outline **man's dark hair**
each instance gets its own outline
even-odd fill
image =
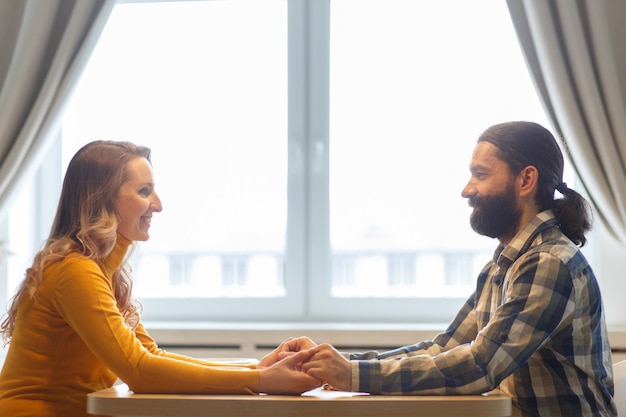
[[[493,144],[498,150],[498,155],[500,159],[507,163],[512,173],[517,176],[526,166],[534,166],[538,171],[538,189],[536,200],[540,210],[552,209],[563,233],[576,244],[582,246],[586,243],[585,233],[591,229],[591,209],[589,203],[578,193],[568,187],[563,181],[564,159],[555,137],[546,129],[537,123],[522,121],[515,121],[493,125],[479,136],[478,142],[487,142]],[[554,198],[554,190],[559,191],[564,197],[559,199]]]

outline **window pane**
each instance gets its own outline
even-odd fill
[[[152,147],[157,187],[164,209],[153,220],[150,241],[139,245],[133,257],[136,295],[143,299],[155,297],[272,297],[285,295],[283,273],[287,201],[286,191],[287,173],[287,9],[285,0],[225,1],[122,4],[116,6],[68,110],[64,122],[65,166],[78,147],[93,139],[129,140]]]
[[[468,165],[478,135],[491,124],[511,120],[533,120],[548,126],[522,58],[505,2],[487,1],[333,0],[331,4],[330,137],[331,242],[333,266],[332,295],[338,297],[415,297],[466,296],[471,293],[477,273],[496,247],[492,240],[476,235],[469,226],[470,209],[459,194],[469,178]]]

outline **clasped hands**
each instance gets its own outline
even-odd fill
[[[297,338],[290,338],[286,340],[270,353],[261,359],[258,365],[260,369],[268,367],[295,354],[300,358],[298,365],[300,371],[325,383],[331,386],[335,389],[343,391],[352,391],[352,374],[350,361],[339,352],[331,345],[327,343],[319,344],[307,337],[299,337]]]

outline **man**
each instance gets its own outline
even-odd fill
[[[552,134],[540,125],[528,122],[509,122],[490,127],[479,138],[470,163],[471,178],[461,193],[473,210],[469,221],[477,233],[495,238],[500,242],[492,259],[479,274],[475,292],[467,301],[447,330],[433,339],[382,353],[341,354],[328,344],[317,344],[305,337],[285,341],[262,361],[262,366],[295,351],[310,349],[314,356],[302,366],[302,370],[340,390],[362,391],[377,394],[478,394],[497,388],[512,396],[515,416],[614,416],[612,363],[600,292],[593,272],[578,247],[586,243],[585,234],[590,228],[590,211],[583,197],[563,183],[563,156]],[[555,199],[555,189],[564,197]]]

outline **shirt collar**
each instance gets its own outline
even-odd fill
[[[108,256],[105,258],[103,263],[106,267],[107,275],[112,276],[112,273],[120,267],[128,251],[128,249],[132,242],[121,235],[117,233],[117,237],[115,245]]]
[[[553,210],[546,210],[539,213],[526,224],[514,237],[506,246],[500,244],[495,250],[493,260],[497,263],[498,259],[506,258],[512,263],[523,253],[528,249],[538,234],[549,228],[558,226]]]

